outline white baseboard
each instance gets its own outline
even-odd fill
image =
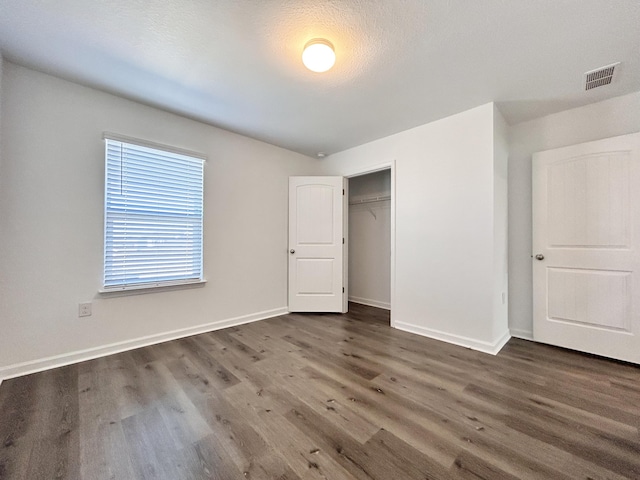
[[[213,322],[207,324],[170,331],[92,348],[11,365],[0,368],[0,383],[4,380],[63,366],[114,354],[142,347],[199,334],[279,316],[289,313],[287,307],[275,309]]]
[[[393,326],[401,330],[453,344],[469,348],[489,354],[496,355],[508,341],[510,338],[510,332],[506,331],[500,338],[493,342],[488,342],[448,333],[435,330],[416,325],[398,321],[394,321]]]
[[[513,337],[519,338],[527,340],[533,341],[533,332],[529,330],[526,330],[510,328],[510,332]]]
[[[387,302],[383,302],[371,299],[368,299],[359,297],[349,296],[348,301],[351,302],[365,305],[379,308],[389,310],[391,310],[391,305]]]

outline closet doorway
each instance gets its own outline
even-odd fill
[[[351,303],[371,306],[391,311],[393,286],[393,235],[395,219],[394,210],[394,182],[392,164],[378,169],[349,176],[348,193],[348,298]]]

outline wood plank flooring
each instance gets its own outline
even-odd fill
[[[204,334],[6,381],[0,387],[0,480],[100,479],[302,479],[382,479],[640,479],[640,368],[514,338],[496,357],[390,329],[387,311],[352,304],[349,315],[288,315],[225,330]]]

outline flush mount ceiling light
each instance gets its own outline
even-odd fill
[[[311,71],[319,73],[327,71],[334,65],[336,57],[333,46],[330,42],[324,39],[312,39],[306,44],[302,54],[302,60],[305,66]]]

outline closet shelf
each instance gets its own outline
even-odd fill
[[[390,200],[391,196],[389,195],[384,195],[382,196],[378,196],[365,198],[358,200],[351,201],[350,200],[349,205],[355,205],[371,203],[383,201]]]

